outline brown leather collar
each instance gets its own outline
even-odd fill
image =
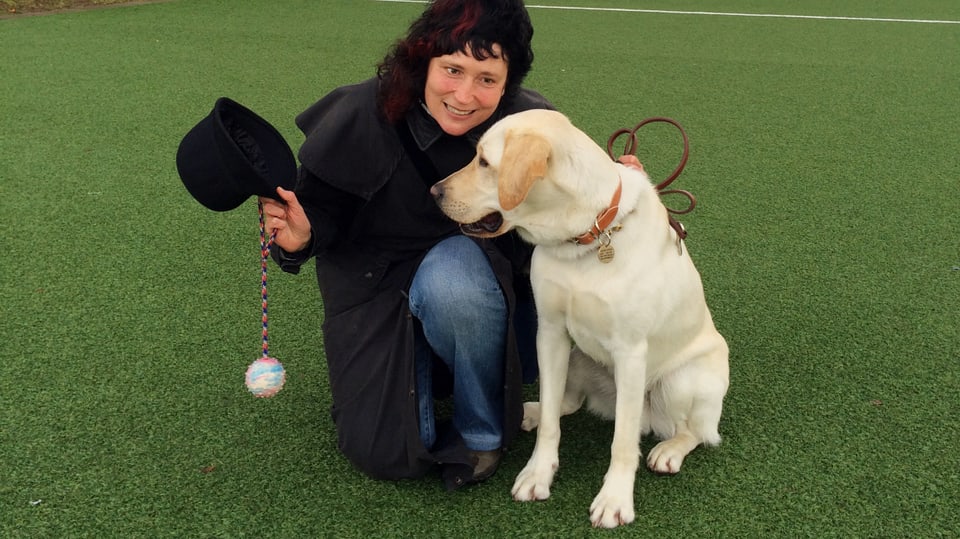
[[[588,245],[600,237],[612,223],[618,214],[619,206],[622,190],[622,180],[618,177],[618,186],[613,196],[609,207],[600,213],[595,220],[595,223],[591,230],[570,240],[580,245]]]

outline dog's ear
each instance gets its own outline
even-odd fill
[[[498,193],[500,205],[503,210],[511,210],[518,206],[526,197],[529,190],[535,181],[545,176],[547,171],[547,162],[551,152],[551,145],[547,139],[535,133],[518,133],[511,131],[505,135],[503,156],[499,166]]]

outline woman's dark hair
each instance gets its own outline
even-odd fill
[[[534,55],[531,46],[533,27],[522,0],[434,0],[417,20],[412,23],[406,36],[395,43],[379,66],[377,72],[380,82],[377,106],[389,122],[396,123],[422,97],[430,60],[435,57],[469,50],[478,61],[494,56],[493,44],[499,45],[508,67],[504,98],[508,100],[516,94],[532,65]]]

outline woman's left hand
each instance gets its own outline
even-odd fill
[[[617,159],[618,162],[626,166],[644,171],[644,168],[642,164],[636,156],[631,154],[625,154]]]

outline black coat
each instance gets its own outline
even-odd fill
[[[510,113],[533,108],[553,108],[542,96],[527,90],[504,102],[489,121],[461,137],[447,136],[419,106],[411,111],[405,121],[395,126],[386,122],[375,109],[376,78],[359,84],[338,88],[297,116],[297,124],[307,137],[298,154],[301,165],[296,193],[314,229],[310,248],[294,255],[274,250],[275,258],[284,270],[294,272],[312,255],[316,257],[317,277],[324,306],[323,335],[333,401],[332,416],[337,428],[340,449],[360,469],[374,478],[394,479],[420,476],[439,461],[445,464],[445,476],[452,486],[471,475],[462,442],[455,436],[443,437],[431,453],[420,443],[413,357],[415,320],[409,310],[406,292],[425,251],[444,238],[460,233],[457,225],[444,216],[429,193],[429,186],[471,161],[479,136],[495,121]],[[510,322],[505,353],[505,391],[504,446],[509,444],[517,434],[522,417],[521,373],[512,321],[518,294],[529,295],[528,259],[533,249],[511,233],[495,240],[476,240],[486,253],[508,301]]]

